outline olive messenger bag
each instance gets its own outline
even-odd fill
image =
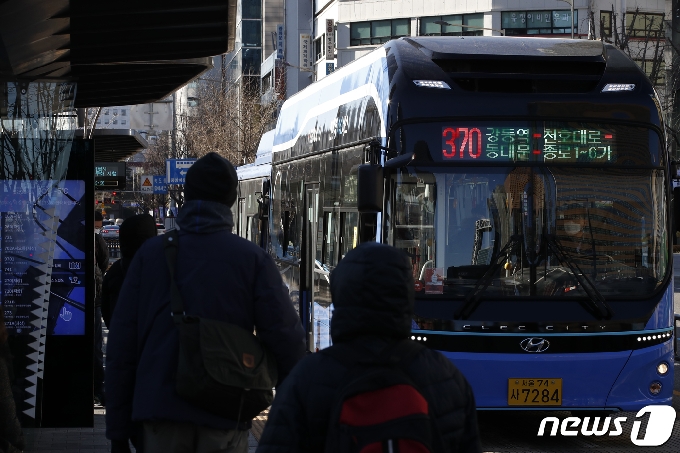
[[[175,272],[178,248],[178,238],[177,229],[165,232],[164,245],[167,264],[170,272],[171,314],[179,332],[179,357],[176,375],[176,391],[179,396],[191,404],[215,415],[239,422],[248,422],[269,406],[273,399],[273,388],[277,380],[276,360],[253,333],[233,324],[185,314],[183,301],[175,280]]]

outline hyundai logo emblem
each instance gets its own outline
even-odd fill
[[[523,350],[527,352],[538,353],[546,351],[549,347],[551,343],[547,340],[542,338],[526,338],[520,342],[520,345]]]

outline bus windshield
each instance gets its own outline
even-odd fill
[[[411,258],[417,296],[466,298],[476,290],[482,298],[510,298],[519,296],[562,297],[600,297],[606,300],[646,297],[663,282],[668,269],[667,221],[664,207],[666,194],[663,170],[656,168],[561,166],[556,165],[489,167],[420,166],[416,164],[399,170],[392,177],[390,202],[385,216],[389,243],[406,251]]]

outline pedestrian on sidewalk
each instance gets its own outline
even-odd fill
[[[119,239],[121,258],[112,264],[104,276],[102,287],[102,316],[107,327],[110,329],[112,317],[125,276],[132,260],[137,251],[145,241],[157,235],[157,228],[153,217],[148,214],[138,214],[127,219],[121,224],[119,232]]]
[[[200,452],[224,452],[243,453],[247,451],[250,420],[230,420],[203,410],[180,398],[176,392],[176,377],[179,349],[178,329],[171,314],[170,270],[166,262],[164,239],[162,235],[144,242],[131,262],[112,318],[107,350],[107,437],[112,440],[112,452],[129,451],[128,440],[133,435],[132,422],[143,424],[143,449],[145,453]],[[216,153],[209,153],[194,163],[187,172],[184,189],[185,202],[177,215],[178,239],[175,279],[187,315],[234,324],[251,333],[255,328],[258,336],[275,358],[280,383],[304,354],[304,332],[273,259],[258,246],[232,233],[233,223],[231,208],[237,197],[237,175],[231,163]]]
[[[16,411],[16,407],[11,388],[11,383],[13,379],[11,361],[11,354],[7,343],[8,333],[4,321],[3,309],[0,309],[0,453],[19,453],[25,448],[25,442],[21,426]]]
[[[470,386],[460,371],[442,354],[410,340],[414,303],[414,283],[410,261],[403,252],[393,247],[376,243],[364,243],[348,253],[337,265],[330,277],[331,293],[334,309],[331,325],[332,346],[307,357],[295,367],[282,387],[278,389],[256,453],[312,452],[361,450],[363,440],[357,436],[377,436],[376,449],[368,448],[362,451],[421,451],[481,453],[474,397]],[[415,429],[416,423],[419,429],[428,429],[431,437],[429,448],[419,449],[400,448],[422,434]],[[403,424],[404,430],[389,438],[384,436],[390,420]],[[377,383],[394,382],[387,387],[367,388],[361,386]],[[385,449],[385,439],[395,442],[394,448]],[[342,431],[349,432],[356,427],[358,435],[345,436]],[[408,404],[418,409],[410,413],[405,409]],[[406,396],[410,398],[403,403],[399,399]],[[342,448],[355,443],[352,448]]]

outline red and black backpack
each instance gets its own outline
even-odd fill
[[[356,344],[337,344],[320,352],[334,358],[348,368],[344,383],[335,396],[330,417],[325,447],[325,453],[426,453],[443,451],[442,441],[435,421],[431,415],[430,404],[408,375],[407,367],[424,347],[410,340],[405,340],[388,345],[378,356]]]

